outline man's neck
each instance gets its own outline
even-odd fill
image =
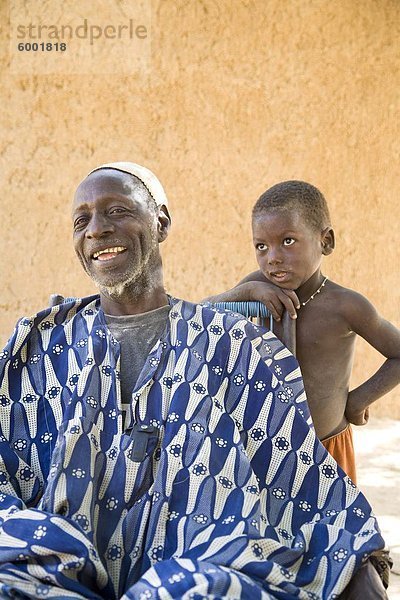
[[[126,289],[119,295],[110,295],[104,290],[100,290],[100,301],[103,311],[107,314],[116,316],[140,314],[168,305],[168,297],[162,284],[160,286],[147,292],[142,290],[140,294],[132,293],[132,289]]]

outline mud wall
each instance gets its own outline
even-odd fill
[[[0,120],[2,280],[0,299],[2,345],[6,340],[17,318],[45,306],[51,292],[82,296],[94,290],[72,252],[69,205],[76,186],[89,169],[108,160],[133,160],[154,169],[163,183],[171,202],[173,229],[163,249],[167,291],[193,301],[230,286],[255,267],[250,235],[250,211],[255,200],[265,188],[283,179],[300,178],[319,186],[328,199],[337,237],[335,254],[325,259],[325,275],[366,295],[387,318],[400,326],[398,202],[399,194],[398,168],[400,144],[398,43],[400,4],[395,0],[217,0],[152,0],[142,6],[148,34],[141,47],[136,39],[136,63],[129,64],[129,40],[107,40],[107,47],[80,39],[71,40],[63,63],[46,64],[38,53],[35,61],[17,51],[17,25],[27,24],[26,2],[0,2],[1,32],[1,113]],[[354,371],[354,383],[359,382],[381,362],[379,356],[360,341]],[[40,3],[49,13],[62,3],[65,23],[80,4],[79,18],[102,19],[87,3],[46,1]],[[135,2],[115,0],[115,10],[107,13],[108,24],[129,19]],[[375,409],[375,413],[400,417],[399,391],[386,397]],[[95,46],[100,53],[94,67],[89,58]],[[106,62],[112,49],[114,63]]]

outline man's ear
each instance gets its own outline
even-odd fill
[[[167,208],[165,205],[161,205],[158,210],[158,221],[157,225],[158,233],[158,242],[161,243],[167,238],[171,224],[170,216]]]
[[[321,233],[321,237],[322,255],[328,255],[332,253],[335,247],[335,235],[333,229],[330,227],[326,227]]]

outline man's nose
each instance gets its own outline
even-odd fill
[[[95,212],[93,213],[89,222],[86,228],[85,234],[87,238],[96,238],[101,237],[109,233],[114,232],[114,227],[111,221],[103,214]]]

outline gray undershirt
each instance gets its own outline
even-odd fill
[[[124,421],[129,423],[129,414],[126,414],[131,404],[132,394],[144,364],[150,352],[162,334],[166,326],[171,306],[167,305],[151,311],[135,315],[116,316],[112,315],[105,315],[106,322],[113,336],[120,344],[121,352],[120,357],[120,371],[121,399]]]

